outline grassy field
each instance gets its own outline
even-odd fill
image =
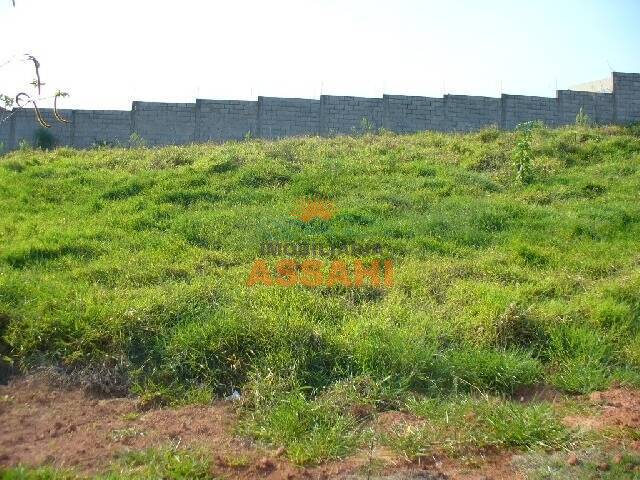
[[[289,458],[300,465],[345,456],[375,440],[413,459],[437,447],[454,455],[472,448],[560,448],[578,440],[548,404],[514,402],[513,394],[542,385],[567,393],[586,393],[616,384],[640,387],[640,130],[636,127],[574,127],[555,130],[534,128],[529,149],[522,134],[491,129],[465,135],[429,133],[401,136],[386,133],[356,137],[314,138],[157,148],[34,151],[25,149],[0,158],[0,352],[18,369],[53,364],[96,390],[137,393],[147,405],[207,402],[240,391],[241,433],[269,444],[286,446]],[[246,286],[249,274],[262,245],[269,242],[306,243],[336,248],[379,243],[382,251],[357,258],[394,260],[394,286]],[[362,420],[372,414],[398,409],[427,421],[414,428],[376,433]],[[308,198],[330,200],[336,209],[332,219],[305,222],[291,215]],[[532,165],[524,178],[519,177],[513,162],[524,150]],[[350,267],[357,257],[339,253]],[[264,258],[272,269],[279,258]]]

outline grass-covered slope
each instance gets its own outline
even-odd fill
[[[271,405],[258,436],[284,441],[299,434],[286,417],[307,418],[323,439],[351,430],[349,419],[324,418],[323,402],[353,377],[366,378],[379,404],[399,390],[434,395],[482,391],[508,395],[520,387],[543,383],[567,392],[588,392],[616,382],[640,384],[640,136],[637,129],[617,127],[590,129],[576,127],[559,130],[535,129],[532,142],[533,165],[528,183],[518,182],[512,160],[519,134],[489,130],[467,135],[427,134],[298,139],[143,149],[20,151],[0,158],[0,347],[16,366],[55,364],[105,387],[127,386],[150,399],[194,401],[238,389],[254,410]],[[265,242],[295,242],[331,246],[382,244],[382,257],[394,260],[395,284],[389,288],[246,286],[251,268]],[[291,215],[305,197],[333,201],[335,218],[305,223]],[[337,451],[301,452],[302,458],[340,455]],[[287,396],[286,409],[274,399]]]

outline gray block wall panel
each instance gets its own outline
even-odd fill
[[[399,133],[409,133],[428,130],[442,130],[444,127],[444,100],[441,98],[434,98],[415,96],[383,95],[384,109],[384,117],[383,126],[387,129]]]
[[[132,131],[139,135],[150,145],[186,144],[195,141],[195,103],[177,103],[143,102],[135,101],[132,107]]]
[[[557,92],[559,105],[559,121],[560,125],[567,125],[575,123],[576,117],[581,110],[593,120],[596,118],[596,104],[594,94],[590,92],[585,92],[566,90],[561,90]]]
[[[320,100],[268,97],[258,97],[258,121],[260,137],[272,139],[293,136],[318,135],[320,130]]]
[[[609,124],[613,122],[613,95],[605,93],[597,93],[566,90],[557,91],[559,106],[559,124],[564,125],[575,124],[577,116],[581,109],[593,121],[599,124]]]
[[[257,101],[213,100],[196,99],[196,141],[202,142],[213,141],[238,140],[245,138],[248,134],[252,136],[257,136]]]
[[[444,99],[445,117],[445,127],[447,131],[460,132],[466,132],[481,129],[493,125],[500,126],[502,113],[501,108],[501,99],[490,97],[469,96],[459,95],[445,95]]]
[[[376,130],[383,126],[383,99],[346,96],[336,96],[322,95],[320,99],[320,135],[351,134],[363,131],[363,125],[367,125]]]
[[[614,109],[614,122],[623,124],[640,121],[640,73],[626,73],[614,72],[613,75]]]
[[[608,125],[614,123],[614,95],[610,93],[596,93],[595,95],[596,117],[595,121],[601,125]]]
[[[613,93],[606,93],[566,90],[558,91],[556,98],[504,95],[500,98],[457,95],[447,95],[443,98],[394,95],[385,95],[381,98],[321,95],[320,100],[262,97],[255,101],[213,100],[199,99],[194,103],[133,102],[131,112],[90,110],[60,111],[72,124],[62,124],[54,120],[52,109],[42,109],[43,114],[52,127],[50,131],[59,145],[90,146],[97,142],[125,142],[134,131],[152,145],[182,144],[198,141],[220,141],[244,138],[248,133],[255,137],[274,138],[304,135],[358,134],[383,127],[393,132],[404,133],[428,130],[463,132],[477,130],[492,125],[511,130],[524,121],[540,120],[549,126],[573,125],[580,109],[598,124],[624,124],[640,121],[640,73],[616,73],[612,75]],[[0,141],[5,143],[5,149],[16,149],[21,139],[33,144],[35,132],[39,127],[32,108],[14,112],[10,122],[0,125]]]
[[[25,141],[31,145],[34,145],[35,136],[38,129],[43,128],[37,121],[34,109],[23,109],[16,112],[13,119],[14,125],[14,131],[13,148],[17,148],[21,141]],[[40,109],[42,115],[45,121],[52,127],[47,129],[53,136],[56,146],[70,146],[72,142],[72,125],[73,115],[72,110],[58,110],[59,115],[70,123],[61,123],[55,118],[53,109]]]
[[[73,114],[74,129],[73,134],[73,146],[80,148],[87,148],[97,144],[104,143],[116,145],[126,145],[131,135],[131,111],[101,110],[75,110]]]
[[[13,148],[12,141],[12,125],[13,121],[11,115],[10,117],[10,112],[6,112],[0,111],[0,153],[5,152]]]
[[[514,95],[508,95],[504,94],[502,97],[502,128],[510,130],[515,129],[518,124],[531,121],[541,121],[546,125],[552,127],[558,125],[558,102],[556,98]]]

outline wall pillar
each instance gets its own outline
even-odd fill
[[[629,73],[613,72],[613,82],[614,110],[613,114],[614,118],[614,123],[622,124],[626,124],[634,122],[640,122],[640,73]]]

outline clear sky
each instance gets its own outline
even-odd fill
[[[497,0],[459,1],[399,0],[239,0],[217,1],[173,0],[30,0],[0,0],[0,64],[17,54],[28,52],[39,58],[47,91],[59,88],[72,94],[64,105],[75,108],[103,108],[130,109],[131,100],[168,101],[192,101],[196,98],[255,99],[258,95],[317,98],[321,93],[380,97],[383,93],[434,96],[450,93],[497,96],[503,93],[555,96],[555,89],[609,76],[610,71],[640,72],[640,0]],[[12,91],[33,77],[25,65],[13,63],[0,68],[0,92]]]

